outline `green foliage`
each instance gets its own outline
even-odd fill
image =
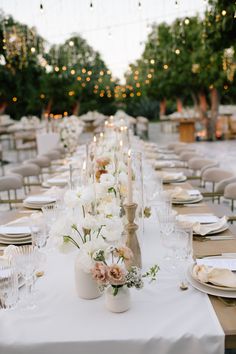
[[[7,106],[6,112],[15,118],[19,118],[24,115],[31,114],[41,115],[44,111],[56,114],[65,112],[70,113],[81,114],[85,113],[89,110],[97,110],[106,114],[110,114],[114,113],[116,109],[114,105],[114,88],[116,83],[112,80],[111,73],[106,66],[99,53],[93,50],[84,39],[77,35],[70,38],[63,44],[58,46],[54,45],[46,52],[46,44],[42,38],[32,29],[15,21],[11,18],[5,19],[0,17],[0,38],[2,45],[0,51],[6,61],[6,65],[0,65],[0,104],[4,102]],[[7,47],[11,46],[11,55],[9,55],[8,49],[4,44],[5,39],[8,43]],[[16,45],[16,51],[14,45],[19,41],[18,48]],[[17,98],[16,102],[13,101],[13,96]]]

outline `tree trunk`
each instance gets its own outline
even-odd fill
[[[9,105],[5,102],[4,102],[0,104],[0,114],[4,114],[7,106]]]
[[[200,109],[198,101],[197,96],[194,92],[191,92],[191,96],[193,101],[194,107],[194,111],[198,112],[199,114]]]
[[[160,105],[160,116],[167,114],[166,113],[166,98],[165,98],[161,100]]]
[[[77,100],[72,112],[73,115],[79,116],[80,108],[80,100],[79,99]]]
[[[208,106],[206,96],[204,92],[199,92],[198,94],[199,106],[200,110],[199,111],[200,115],[200,119],[202,123],[203,123],[207,130],[208,121],[208,117],[207,112]]]
[[[54,100],[50,99],[45,109],[45,113],[50,114],[52,106],[53,101]]]
[[[179,98],[177,98],[176,102],[177,108],[177,112],[182,113],[183,109],[183,104],[181,99]]]
[[[207,126],[207,134],[208,140],[214,141],[216,138],[216,124],[218,116],[219,110],[219,102],[220,104],[219,94],[216,88],[214,88],[210,91],[211,109],[211,114],[209,119],[208,117]]]

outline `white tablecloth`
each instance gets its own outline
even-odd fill
[[[132,306],[129,311],[121,314],[112,314],[105,309],[103,297],[93,300],[83,300],[78,298],[75,291],[73,273],[75,254],[69,255],[54,254],[48,258],[46,275],[37,281],[37,286],[42,295],[37,309],[28,312],[17,310],[10,312],[0,311],[0,354],[128,354],[224,354],[224,335],[210,302],[207,296],[191,288],[187,291],[181,292],[177,286],[178,282],[172,275],[161,271],[157,283],[147,284],[141,292],[132,288]],[[160,261],[162,250],[158,240],[158,231],[153,223],[149,221],[145,227],[145,246],[143,250],[144,265],[147,265],[147,254],[149,265]]]

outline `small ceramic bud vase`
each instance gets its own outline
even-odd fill
[[[98,284],[96,282],[93,278],[91,273],[88,273],[84,271],[81,267],[78,256],[77,257],[75,261],[75,283],[77,294],[80,298],[87,299],[93,299],[97,298],[102,295],[102,293],[99,288]]]
[[[125,286],[120,287],[116,295],[114,295],[114,288],[110,285],[105,291],[105,305],[108,310],[115,313],[119,313],[127,311],[130,308],[131,304],[130,289]]]

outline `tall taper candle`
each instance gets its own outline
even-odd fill
[[[127,204],[129,205],[133,203],[133,198],[132,181],[132,163],[131,154],[131,150],[129,150],[128,153],[128,182],[127,199]]]

